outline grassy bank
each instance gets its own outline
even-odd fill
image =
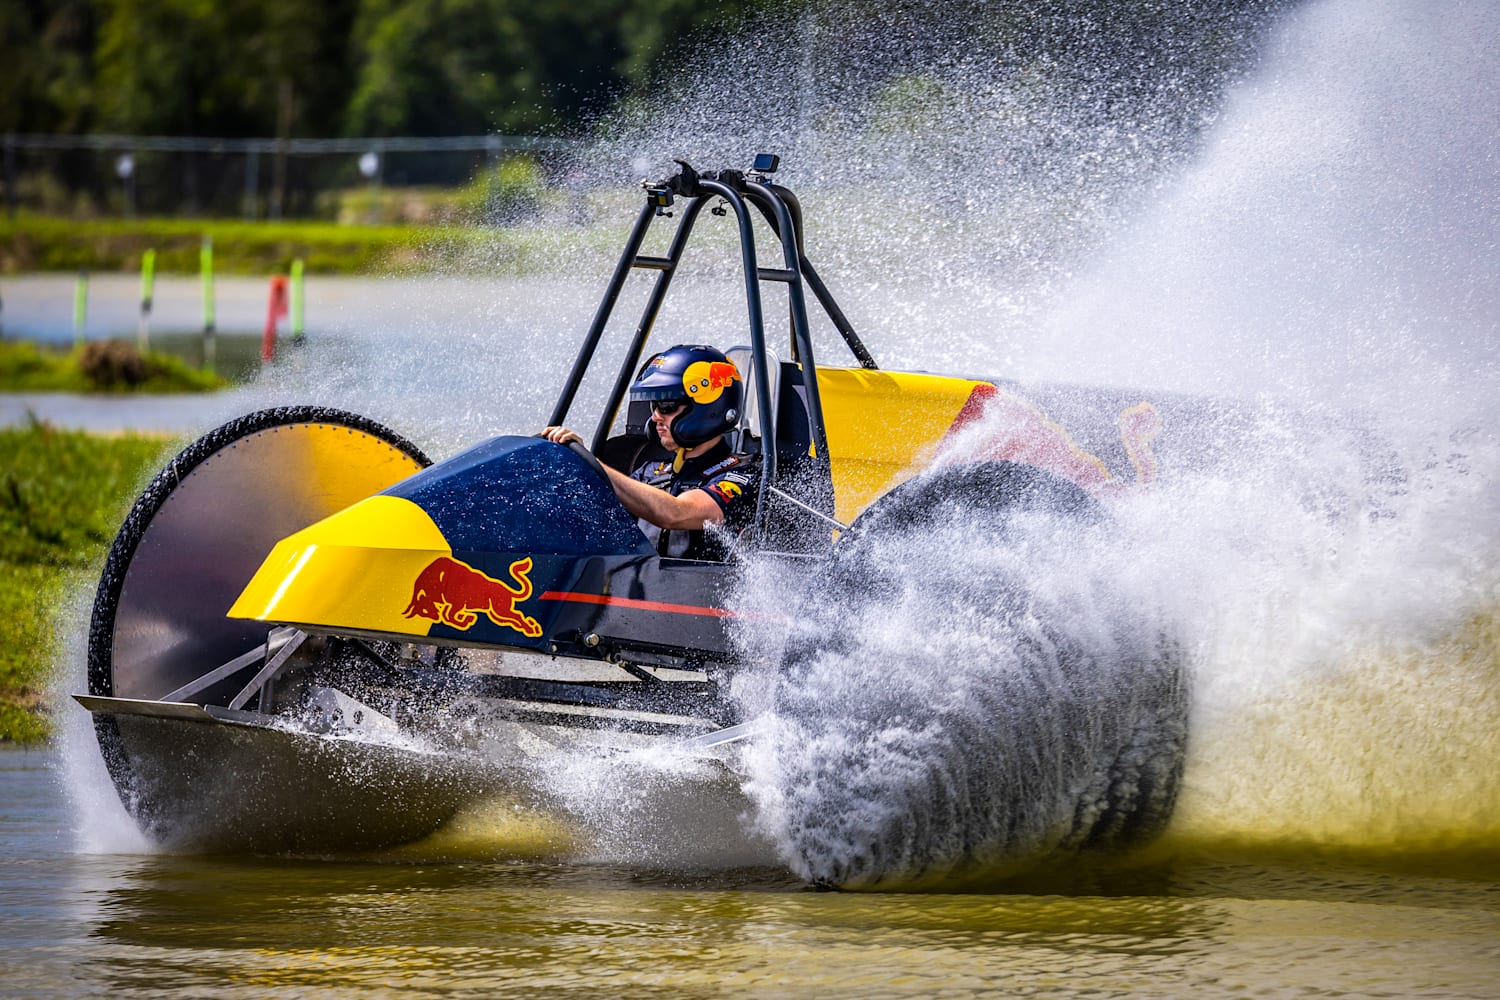
[[[43,704],[51,673],[60,656],[59,628],[85,626],[63,620],[69,597],[91,584],[137,489],[151,472],[165,463],[182,443],[136,436],[104,437],[34,425],[24,428],[0,430],[0,741],[39,742],[50,736],[50,723]]]
[[[618,233],[535,227],[500,228],[455,226],[362,226],[309,222],[249,223],[224,220],[145,219],[89,221],[22,215],[13,220],[0,219],[0,273],[59,271],[129,272],[138,270],[145,250],[156,249],[156,269],[162,273],[197,273],[203,238],[212,238],[216,273],[258,275],[288,272],[294,259],[302,259],[308,274],[366,274],[399,273],[419,266],[513,274],[536,270],[561,253],[596,248],[617,252]]]
[[[213,391],[228,384],[224,377],[190,366],[182,357],[155,351],[141,353],[129,342],[115,341],[93,341],[70,349],[22,341],[0,341],[0,392],[47,391],[117,393],[131,392],[168,393]]]

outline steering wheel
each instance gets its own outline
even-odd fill
[[[599,458],[581,442],[576,440],[568,442],[566,446],[582,459],[596,474],[608,484],[610,480],[607,470]]]

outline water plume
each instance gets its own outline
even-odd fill
[[[1302,7],[1274,34],[1261,70],[1232,92],[1200,155],[1165,179],[1161,189],[1085,268],[1037,336],[1052,346],[1033,352],[1036,376],[1119,382],[1244,397],[1268,393],[1372,410],[1426,426],[1466,409],[1488,408],[1500,371],[1500,342],[1492,335],[1500,306],[1500,141],[1492,124],[1500,114],[1500,61],[1489,42],[1500,27],[1494,6],[1480,3],[1424,4],[1380,0],[1370,3],[1320,2]]]
[[[1012,364],[1012,343],[1029,336],[1073,272],[1164,178],[1189,160],[1218,115],[1225,88],[1255,63],[1259,39],[1282,2],[1220,4],[1211,15],[1178,5],[1036,4],[883,5],[877,17],[863,3],[848,1],[769,7],[741,32],[706,50],[685,53],[653,93],[609,120],[588,158],[596,164],[630,164],[634,176],[664,175],[679,156],[703,167],[744,166],[759,149],[783,154],[783,180],[808,199],[808,251],[881,361],[888,366],[978,371],[987,364]],[[710,320],[713,335],[742,339],[743,310]],[[834,361],[846,356],[836,340],[823,338],[824,356]],[[729,273],[736,263],[727,243],[716,260]]]
[[[1080,843],[1094,782],[1111,772],[1098,714],[1140,712],[1131,688],[1154,651],[1120,641],[1141,620],[1121,608],[1143,606],[1183,653],[1184,690],[1191,692],[1181,792],[1168,837],[1178,843],[1231,842],[1398,851],[1492,843],[1500,822],[1496,617],[1500,586],[1500,472],[1492,407],[1496,377],[1496,79],[1492,7],[1330,3],[1308,4],[1280,25],[1260,69],[1232,91],[1208,130],[1141,172],[1082,189],[1089,222],[1060,242],[1033,241],[1025,267],[989,270],[982,238],[943,261],[941,293],[962,288],[961,303],[933,308],[933,288],[859,298],[891,305],[892,326],[943,330],[976,370],[1022,378],[1138,387],[1164,409],[1160,483],[1111,498],[1114,555],[1096,563],[1076,536],[1034,563],[988,540],[959,512],[887,545],[928,577],[954,563],[995,602],[980,609],[937,588],[918,599],[901,587],[859,602],[819,581],[809,599],[823,645],[775,703],[777,733],[753,762],[750,790],[789,864],[809,877],[850,884],[904,883],[975,868],[997,874]],[[1095,429],[1112,415],[1097,389],[1039,391]],[[1184,753],[1169,723],[1174,688],[1161,689],[1146,760]],[[1007,603],[1017,596],[1057,631],[1037,640]],[[1068,718],[1067,657],[1090,684]],[[908,336],[935,368],[945,346]],[[928,178],[907,165],[903,180],[914,191]],[[1161,814],[1137,799],[1149,827]]]
[[[1038,373],[1179,389],[1247,400],[1254,417],[1220,469],[1183,475],[1160,491],[1178,543],[1163,543],[1154,558],[1177,569],[1200,600],[1185,618],[1202,652],[1194,670],[1193,744],[1174,833],[1181,838],[1398,852],[1492,844],[1500,825],[1496,609],[1500,599],[1500,433],[1492,410],[1500,373],[1496,272],[1500,269],[1500,61],[1489,41],[1500,29],[1500,12],[1486,4],[1387,3],[1308,3],[1279,27],[1262,68],[1234,92],[1204,149],[1077,280],[1070,304],[1053,315],[1041,333],[1058,346],[1034,353]]]
[[[1177,644],[1140,572],[1131,572],[1132,548],[1083,490],[1034,469],[998,463],[957,465],[882,502],[861,519],[858,536],[840,542],[831,565],[801,604],[773,685],[771,734],[754,751],[749,789],[761,822],[802,877],[839,886],[953,884],[1008,875],[1081,849],[1119,849],[1149,838],[1164,826],[1175,798],[1186,732],[1187,693]]]

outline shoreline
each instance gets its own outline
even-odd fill
[[[244,388],[231,388],[214,392],[171,394],[94,394],[38,391],[0,392],[0,429],[24,428],[34,421],[63,430],[79,431],[104,436],[128,434],[168,439],[198,432],[221,418],[226,419],[244,408]]]

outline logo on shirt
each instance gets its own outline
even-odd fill
[[[733,467],[740,464],[741,458],[736,455],[732,455],[707,469],[703,474],[706,477],[710,477],[722,471]]]
[[[731,502],[743,494],[743,490],[739,484],[728,479],[726,479],[711,485],[708,489],[719,496],[726,504]]]

